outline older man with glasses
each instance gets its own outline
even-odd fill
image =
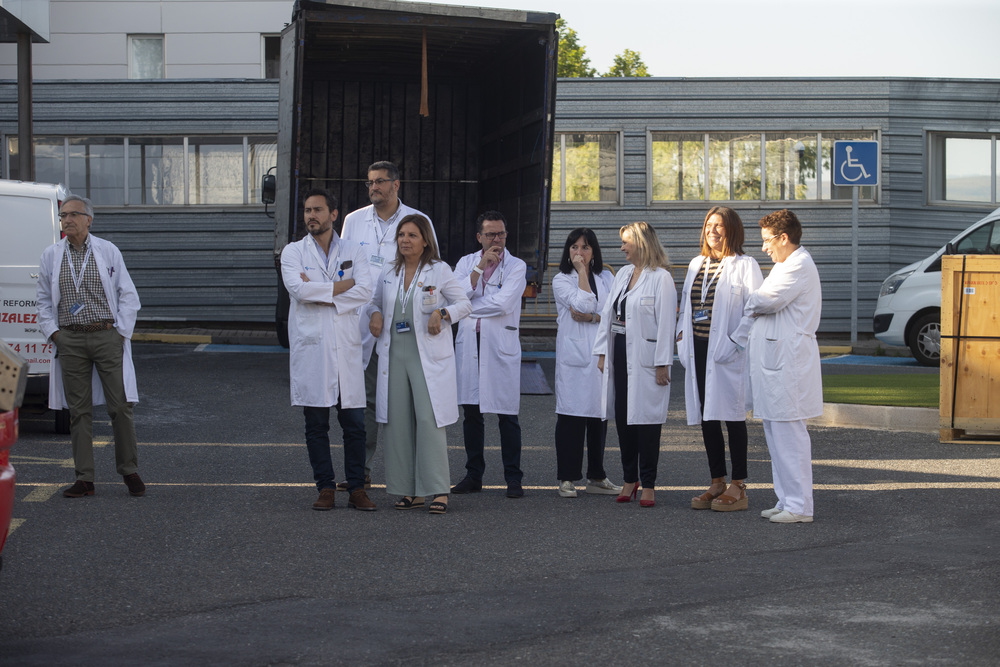
[[[387,161],[377,161],[368,168],[366,186],[371,204],[348,214],[344,221],[341,235],[342,239],[359,243],[368,258],[372,285],[379,281],[383,268],[396,257],[396,234],[399,221],[408,215],[415,214],[422,215],[430,221],[430,216],[405,204],[399,199],[400,175],[396,165]],[[360,322],[363,361],[365,366],[366,407],[364,417],[366,448],[365,473],[365,488],[370,488],[372,463],[377,447],[377,423],[375,417],[375,399],[378,363],[377,354],[373,353],[375,341],[369,330],[369,317],[362,315]],[[342,482],[337,489],[347,490],[346,482]]]
[[[75,498],[95,495],[95,476],[92,431],[92,410],[95,403],[106,402],[113,429],[117,469],[132,496],[144,496],[145,486],[137,472],[137,445],[133,416],[133,405],[138,400],[130,342],[140,304],[135,287],[126,269],[121,253],[115,245],[88,233],[94,216],[91,200],[70,194],[62,204],[59,216],[65,237],[42,252],[37,290],[38,323],[42,332],[53,344],[54,356],[51,363],[49,402],[52,409],[69,408],[71,436],[76,478],[75,483],[63,492],[64,497]],[[100,383],[94,382],[93,372],[96,368]]]

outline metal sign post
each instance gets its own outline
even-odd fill
[[[834,141],[833,180],[835,186],[852,186],[852,221],[851,244],[852,252],[851,269],[851,344],[856,346],[858,329],[858,287],[859,273],[858,266],[859,244],[859,186],[877,186],[879,171],[879,145],[877,141]]]

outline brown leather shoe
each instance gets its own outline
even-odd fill
[[[335,507],[335,489],[331,488],[325,488],[319,491],[319,496],[312,506],[314,510],[324,511],[331,510]]]
[[[137,497],[144,496],[146,489],[146,487],[137,473],[133,473],[128,475],[123,476],[123,480],[128,488],[130,495]]]
[[[338,483],[336,487],[338,491],[348,491],[348,481],[343,481]],[[371,487],[371,479],[370,475],[366,475],[364,482],[364,489],[369,490]]]
[[[355,509],[363,511],[373,511],[377,510],[377,506],[369,498],[363,488],[361,489],[357,489],[350,494],[348,502],[348,506]]]
[[[81,480],[77,480],[74,484],[67,488],[63,492],[63,496],[69,498],[76,498],[94,495],[95,491],[94,483]]]

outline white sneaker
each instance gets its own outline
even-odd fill
[[[568,498],[573,498],[577,497],[577,493],[575,485],[573,481],[567,481],[560,481],[558,492],[561,497]]]
[[[760,517],[769,519],[771,517],[782,512],[782,508],[775,506],[775,507],[761,511],[760,513]]]
[[[809,523],[813,522],[813,516],[797,514],[783,509],[782,511],[770,517],[770,522],[779,523]]]
[[[607,478],[602,480],[588,479],[586,488],[586,492],[590,494],[613,495],[618,495],[624,487],[616,485]]]

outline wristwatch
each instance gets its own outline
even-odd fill
[[[442,320],[447,319],[447,314],[448,316],[447,310],[444,308],[438,309],[442,319]]]

